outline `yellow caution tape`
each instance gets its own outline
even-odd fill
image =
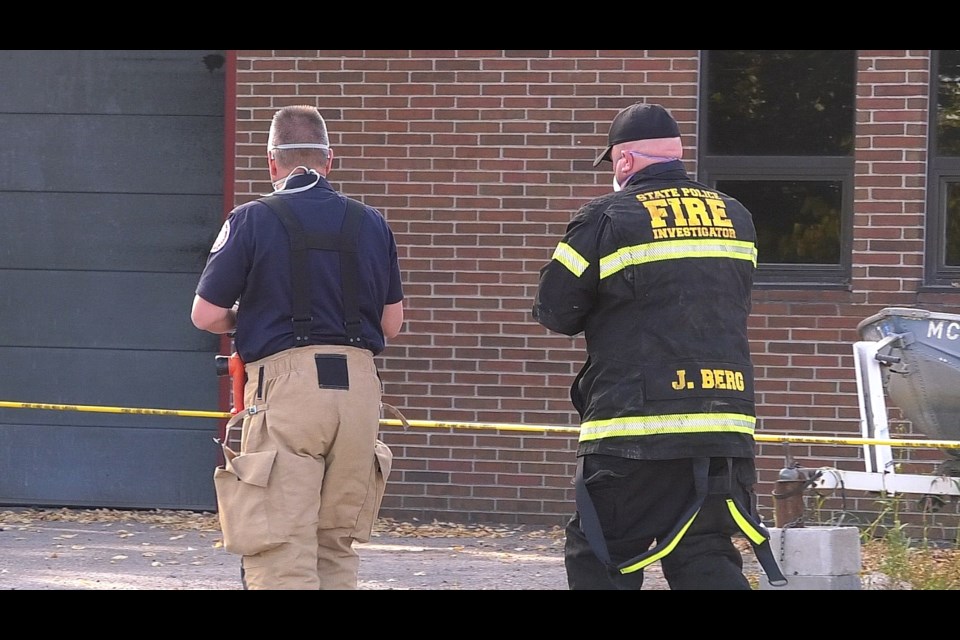
[[[791,435],[755,434],[755,440],[759,442],[781,442],[804,444],[818,444],[861,445],[925,448],[948,449],[960,449],[960,441],[911,440],[907,439],[881,439]],[[15,408],[87,412],[228,419],[233,415],[228,412],[201,411],[82,405],[35,403],[0,401],[0,408]],[[501,423],[459,422],[417,420],[407,419],[406,423],[411,427],[449,429],[468,429],[578,434],[580,427],[571,427]],[[405,426],[400,419],[381,419],[379,423],[383,426]]]
[[[211,418],[231,418],[231,413],[207,411],[194,411],[159,409],[102,406],[92,405],[81,405],[32,403],[0,401],[0,408],[18,408],[50,410],[126,414],[173,416]]]
[[[789,435],[755,434],[754,439],[759,442],[782,442],[816,444],[875,445],[928,448],[960,448],[960,441],[943,441],[894,439],[884,440],[880,439]],[[578,427],[539,426],[531,425],[486,423],[438,422],[407,419],[408,424],[412,427],[443,428],[487,429],[570,433],[575,434],[580,432]],[[396,426],[401,424],[399,420],[381,420],[381,425]]]
[[[755,434],[754,439],[759,442],[778,442],[818,444],[864,445],[924,448],[953,449],[960,449],[960,441],[911,440],[907,439],[882,439],[810,436]]]

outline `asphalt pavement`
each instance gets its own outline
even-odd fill
[[[225,552],[215,516],[209,514],[159,513],[141,514],[111,511],[55,510],[0,510],[0,590],[242,590],[238,556]],[[358,545],[361,560],[359,590],[566,590],[561,540],[554,531],[504,527],[465,527],[457,525],[390,525],[377,527],[370,542]]]
[[[148,511],[0,508],[0,590],[242,590],[239,557],[224,550],[217,514],[176,511]],[[358,590],[447,590],[494,591],[567,590],[563,558],[563,528],[443,523],[398,522],[380,519],[369,542],[356,545],[360,555]],[[646,569],[643,590],[668,590],[658,562]],[[755,582],[761,573],[752,552],[744,552],[745,571]]]

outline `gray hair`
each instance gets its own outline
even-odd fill
[[[325,167],[328,161],[329,139],[325,122],[318,109],[309,105],[290,105],[282,108],[275,113],[271,123],[268,140],[268,150],[280,166],[290,168],[301,165],[308,167]]]

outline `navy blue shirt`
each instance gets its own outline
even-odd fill
[[[213,305],[228,308],[240,301],[234,342],[243,362],[252,362],[294,346],[290,241],[280,218],[263,203],[253,201],[236,207],[224,223],[209,255],[196,290],[198,295]],[[362,327],[361,345],[377,355],[386,347],[380,317],[385,305],[400,302],[403,296],[396,244],[393,233],[380,212],[365,205],[359,231],[359,302]],[[309,251],[312,323],[310,344],[347,344],[338,251]],[[315,187],[283,196],[307,233],[338,233],[345,215],[346,199],[332,188],[325,178],[321,177]],[[308,185],[318,177],[314,174],[292,177],[287,181],[286,190]]]

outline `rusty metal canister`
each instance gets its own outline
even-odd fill
[[[798,468],[790,466],[781,470],[772,495],[774,502],[774,518],[776,527],[781,528],[803,526],[803,518],[805,509],[804,490],[808,481]]]

